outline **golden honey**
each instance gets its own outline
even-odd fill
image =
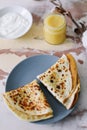
[[[51,44],[58,44],[63,43],[66,38],[66,21],[64,16],[59,14],[51,14],[47,16],[44,20],[44,37],[47,42]]]

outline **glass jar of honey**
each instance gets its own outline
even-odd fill
[[[58,44],[63,43],[66,38],[66,21],[64,16],[60,14],[52,14],[48,15],[46,18],[45,16],[44,23],[44,39],[50,44]]]

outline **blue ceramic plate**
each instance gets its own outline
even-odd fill
[[[6,87],[6,91],[7,91],[18,88],[20,86],[22,86],[30,82],[35,79],[36,79],[36,76],[41,73],[45,71],[46,70],[58,60],[58,57],[49,55],[36,55],[38,56],[34,56],[26,59],[19,63],[11,72],[7,80]],[[59,102],[52,96],[50,92],[48,92],[48,91],[40,82],[41,87],[47,98],[52,108],[54,113],[54,117],[49,119],[36,122],[35,123],[43,124],[52,123],[59,121],[64,118],[72,112],[75,107],[71,108],[73,109],[68,110]]]

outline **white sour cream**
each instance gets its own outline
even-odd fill
[[[9,12],[7,13],[1,17],[0,18],[0,35],[6,36],[9,35],[11,37],[15,35],[15,36],[21,33],[26,27],[26,25],[27,27],[29,23],[27,19],[23,18],[23,16],[17,13],[13,12]]]

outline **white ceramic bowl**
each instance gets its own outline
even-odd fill
[[[18,6],[9,6],[11,7],[7,7],[0,9],[0,26],[1,24],[0,29],[0,38],[9,39],[15,39],[20,37],[27,33],[30,29],[32,25],[33,20],[32,17],[31,13],[26,9],[24,7]],[[15,21],[15,15],[13,14],[18,14],[16,15],[20,16],[17,20],[16,22],[18,22],[18,24],[13,21],[15,23],[12,23],[13,18],[14,18]],[[14,15],[13,17],[8,17],[9,15],[7,14]],[[3,23],[2,20],[2,19],[5,19]],[[10,23],[11,21],[12,25],[10,25]],[[20,22],[20,18],[21,16],[21,20]],[[5,17],[5,18],[2,17],[6,16]],[[9,20],[10,22],[8,22]],[[19,24],[19,28],[18,26]]]

